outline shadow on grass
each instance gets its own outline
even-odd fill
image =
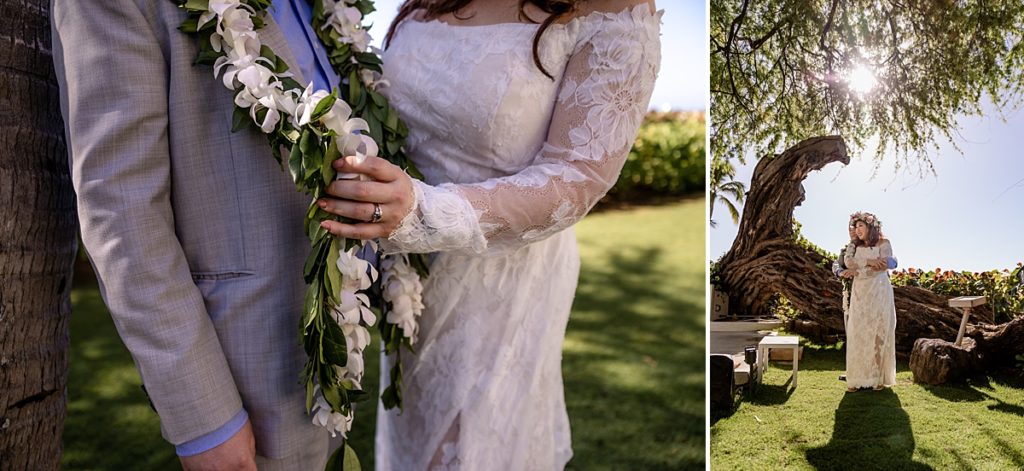
[[[965,381],[946,385],[920,385],[928,392],[941,399],[952,402],[970,402],[991,401],[995,403],[986,406],[990,410],[1015,415],[1019,417],[1024,417],[1024,406],[1006,402],[1002,399],[991,394],[994,389],[992,383],[1019,389],[1024,389],[1024,382],[1017,378],[1003,376],[996,373],[993,377],[984,376],[972,378]]]
[[[986,407],[991,411],[1024,418],[1024,405],[1009,403],[994,395],[995,390],[993,383],[1008,387],[1020,389],[1024,387],[1024,382],[1018,377],[996,372],[990,377],[986,376],[971,378],[965,381],[946,385],[922,385],[925,390],[938,398],[951,402],[971,402],[992,401]],[[1006,458],[1013,462],[1017,469],[1024,469],[1024,455],[1018,450],[1017,446],[996,435],[990,430],[986,428],[981,428],[981,432],[985,434],[991,441],[997,444],[1000,451]],[[955,458],[960,462],[966,462],[965,458],[954,452]]]
[[[144,470],[181,469],[172,447],[160,435],[158,418],[140,387],[141,382],[128,351],[121,342],[94,283],[84,280],[76,283],[71,326],[67,415],[63,437],[64,451],[61,468],[66,469],[140,469]]]
[[[572,425],[574,457],[566,469],[704,469],[704,295],[700,282],[691,287],[680,286],[681,273],[674,267],[656,263],[663,256],[658,248],[644,247],[614,251],[602,262],[585,263],[567,333],[570,342],[585,341],[586,348],[567,348],[562,359],[566,399]]]
[[[932,468],[924,464],[913,461],[915,443],[909,417],[903,409],[899,398],[890,388],[880,391],[863,391],[855,393],[846,393],[836,409],[833,433],[828,444],[822,447],[806,450],[806,457],[809,464],[820,470],[843,469],[903,469],[915,470]]]
[[[773,385],[763,384],[755,386],[751,394],[746,397],[747,402],[757,405],[779,405],[783,404],[789,400],[796,388],[791,387],[793,377],[789,377],[785,383],[781,385]]]

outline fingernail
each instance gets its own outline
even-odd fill
[[[327,205],[326,201],[320,200],[318,203],[319,207],[324,209],[328,206]]]
[[[354,165],[358,162],[355,156],[348,156],[344,158],[345,163],[348,165]]]
[[[320,223],[320,227],[325,229],[329,229],[329,226],[327,222],[325,221]]]

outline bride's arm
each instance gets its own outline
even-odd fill
[[[381,247],[388,253],[452,251],[481,254],[510,250],[547,237],[572,225],[582,218],[615,183],[633,142],[649,102],[660,60],[659,15],[650,13],[647,3],[638,7],[590,19],[581,28],[581,37],[564,73],[546,140],[530,166],[515,174],[472,184],[446,184],[432,186],[416,180],[413,184],[414,200],[413,208],[386,240],[381,240]],[[345,225],[333,223],[324,226],[337,235],[358,238],[378,237],[372,224]],[[344,171],[356,170],[355,166],[345,164]]]
[[[891,245],[888,240],[883,240],[878,243],[879,253],[879,257],[870,260],[867,267],[871,275],[872,274],[887,271],[887,270],[896,268],[896,260],[893,254]]]
[[[897,264],[896,258],[894,256],[890,240],[886,239],[879,244],[879,250],[880,254],[879,261],[879,267],[885,266],[877,271],[884,271],[896,268]]]

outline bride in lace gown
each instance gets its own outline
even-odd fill
[[[895,384],[896,367],[895,356],[895,331],[896,319],[893,292],[888,273],[889,260],[893,259],[892,244],[881,234],[881,222],[871,213],[856,213],[850,219],[851,242],[846,251],[845,262],[847,269],[840,274],[853,280],[848,309],[846,313],[846,381],[850,393],[862,388],[881,389]]]
[[[579,272],[579,257],[573,227],[615,183],[648,105],[660,61],[660,16],[650,1],[588,1],[542,25],[521,18],[517,0],[474,1],[456,12],[434,13],[405,5],[398,15],[384,58],[385,93],[409,128],[406,152],[425,176],[425,182],[413,181],[385,161],[371,157],[363,164],[339,161],[339,171],[363,173],[375,182],[337,182],[328,192],[351,201],[330,201],[328,211],[367,221],[379,202],[384,218],[376,224],[325,224],[337,236],[378,239],[385,253],[433,253],[415,355],[402,353],[404,409],[378,412],[376,463],[379,469],[562,470],[572,454],[561,372],[561,349]],[[525,16],[542,22],[552,12],[536,5],[560,2],[533,2],[526,2]]]

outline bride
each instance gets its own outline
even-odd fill
[[[847,268],[839,274],[853,280],[846,320],[847,349],[846,356],[846,379],[849,393],[864,388],[880,389],[892,386],[895,382],[896,369],[895,360],[895,330],[896,320],[893,293],[887,270],[894,259],[891,245],[881,232],[881,222],[874,214],[857,212],[851,216],[849,226],[852,240],[845,251],[845,264]]]
[[[561,347],[578,277],[579,257],[572,225],[581,219],[615,182],[646,111],[660,62],[660,14],[649,1],[484,0],[444,1],[409,0],[402,5],[389,33],[384,62],[385,93],[410,129],[406,151],[426,180],[417,182],[383,159],[339,159],[334,166],[341,172],[364,174],[368,179],[334,182],[327,192],[341,199],[324,199],[321,206],[335,214],[374,223],[325,223],[324,227],[342,238],[376,239],[386,253],[435,253],[424,288],[424,310],[415,354],[402,356],[404,409],[378,412],[376,459],[379,469],[562,469],[572,455],[561,373]]]

